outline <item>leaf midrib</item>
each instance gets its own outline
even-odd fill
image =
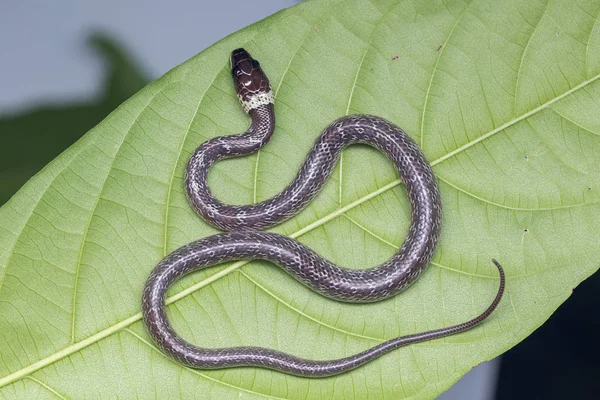
[[[431,165],[434,166],[454,156],[503,130],[549,107],[553,104],[576,91],[592,83],[600,78],[600,73],[583,82],[578,85],[528,112],[505,123],[483,135],[482,135],[475,139],[437,159],[431,162]]]

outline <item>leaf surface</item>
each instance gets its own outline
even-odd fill
[[[474,366],[511,348],[544,322],[580,282],[598,269],[600,177],[600,51],[599,2],[491,0],[455,1],[411,1],[326,0],[304,2],[227,37],[143,89],[39,173],[0,210],[0,395],[4,398],[260,398],[323,399],[434,398]],[[341,304],[316,295],[269,263],[241,262],[220,266],[186,277],[170,290],[169,314],[177,330],[187,339],[205,347],[260,345],[315,359],[336,358],[358,352],[390,338],[462,322],[481,312],[494,296],[499,281],[490,260],[494,256],[505,266],[508,278],[507,294],[489,321],[466,333],[401,349],[352,372],[327,379],[310,380],[259,369],[201,371],[184,368],[164,357],[149,339],[140,320],[140,292],[151,269],[167,253],[188,242],[217,232],[193,213],[184,195],[183,178],[185,163],[195,148],[208,138],[245,131],[248,121],[236,100],[229,74],[229,51],[243,45],[263,64],[276,93],[277,129],[272,141],[257,155],[221,162],[210,172],[210,187],[221,200],[242,205],[271,197],[289,183],[321,129],[341,115],[360,112],[380,115],[402,126],[421,144],[440,182],[444,212],[442,237],[431,266],[414,286],[389,301],[364,305]],[[354,269],[372,266],[389,258],[400,246],[408,228],[409,204],[390,162],[371,148],[357,146],[346,149],[335,173],[319,197],[300,214],[273,230],[296,238],[337,263]]]

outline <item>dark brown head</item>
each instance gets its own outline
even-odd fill
[[[273,97],[268,78],[262,70],[258,61],[252,58],[248,52],[242,48],[233,51],[231,55],[231,68],[237,95],[245,110],[247,112],[262,105],[273,103]]]

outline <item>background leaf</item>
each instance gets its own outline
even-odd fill
[[[600,33],[595,21],[600,9],[598,2],[551,1],[536,3],[515,1],[429,2],[356,0],[352,1],[309,1],[284,11],[228,37],[146,87],[45,168],[0,210],[0,394],[6,398],[64,397],[307,398],[431,398],[443,391],[473,366],[510,348],[544,322],[579,282],[597,270],[598,227],[600,118],[596,111],[600,93]],[[348,374],[314,381],[269,371],[249,369],[199,371],[183,368],[162,356],[148,339],[139,315],[141,288],[151,268],[168,252],[194,239],[216,233],[191,211],[183,191],[183,167],[194,148],[206,138],[243,131],[248,123],[235,98],[228,69],[228,52],[243,45],[264,64],[277,96],[277,131],[271,142],[258,155],[219,163],[210,174],[210,186],[220,199],[233,203],[260,201],[280,191],[294,175],[313,141],[327,124],[344,113],[366,112],[380,115],[401,125],[421,144],[440,181],[444,208],[444,229],[432,266],[410,290],[388,301],[366,305],[339,304],[316,295],[269,264],[256,262],[225,265],[187,277],[171,290],[169,313],[177,329],[186,339],[208,347],[247,344],[276,348],[309,358],[332,358],[351,354],[389,338],[461,322],[480,312],[495,294],[498,279],[489,258],[496,257],[505,265],[509,279],[506,296],[495,314],[485,324],[467,333],[399,350]],[[297,238],[328,258],[351,268],[370,266],[388,259],[404,239],[410,211],[403,189],[388,161],[376,151],[358,146],[346,150],[336,173],[318,199],[302,213],[274,230]]]
[[[0,148],[0,205],[4,204],[27,180],[78,139],[89,129],[98,123],[114,109],[148,83],[149,79],[138,64],[128,56],[119,44],[104,34],[98,33],[89,36],[88,43],[103,61],[106,70],[104,80],[100,86],[104,89],[95,100],[75,101],[66,104],[54,105],[56,104],[43,105],[15,116],[5,116],[0,119],[0,128],[2,144]]]

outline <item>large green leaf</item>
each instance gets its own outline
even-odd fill
[[[578,283],[598,269],[600,177],[600,26],[596,23],[600,2],[562,1],[535,2],[482,0],[470,1],[307,1],[226,38],[142,90],[36,176],[0,210],[0,394],[6,398],[153,398],[433,398],[480,361],[491,359],[519,342],[547,319]],[[486,323],[467,333],[401,349],[348,374],[314,381],[259,369],[200,371],[184,368],[164,357],[151,343],[140,320],[140,292],[150,269],[168,252],[190,241],[216,232],[194,214],[185,199],[182,180],[185,161],[197,145],[208,138],[243,131],[249,122],[236,100],[230,80],[228,53],[239,45],[247,48],[262,62],[275,88],[278,119],[275,137],[259,155],[223,162],[210,173],[210,184],[220,199],[234,203],[246,203],[271,197],[290,181],[315,138],[330,121],[348,112],[376,113],[401,125],[422,145],[436,172],[442,189],[444,220],[442,238],[431,267],[412,288],[388,301],[365,305],[341,304],[316,295],[271,265],[258,262],[229,264],[187,277],[171,290],[169,313],[178,331],[192,342],[207,346],[262,345],[317,359],[346,356],[393,337],[461,322],[482,311],[493,297],[499,281],[489,258],[496,257],[507,267],[508,285],[505,300]],[[299,239],[329,259],[352,268],[371,266],[390,257],[401,243],[408,227],[409,206],[402,187],[388,161],[374,150],[358,146],[346,150],[337,172],[318,199],[299,215],[274,230]]]

